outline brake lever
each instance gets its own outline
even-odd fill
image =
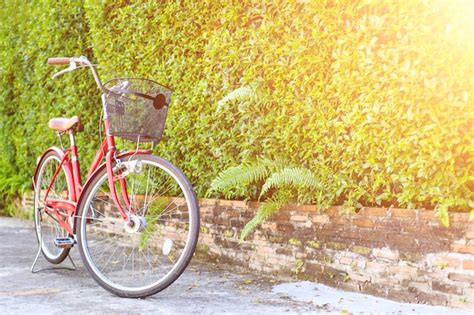
[[[53,75],[52,78],[54,79],[59,76],[65,73],[75,70],[77,67],[75,62],[74,61],[70,61],[70,63],[69,67],[58,72]]]

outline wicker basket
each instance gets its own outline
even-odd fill
[[[134,78],[117,78],[107,82],[103,85],[109,92],[105,94],[106,106],[105,105],[106,116],[109,120],[109,133],[114,136],[120,137],[132,141],[149,142],[151,141],[156,142],[161,139],[164,127],[172,90],[151,80]]]

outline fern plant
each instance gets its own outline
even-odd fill
[[[220,100],[218,102],[218,110],[220,110],[225,107],[225,106],[231,102],[241,101],[254,99],[256,97],[256,93],[254,89],[252,87],[248,86],[242,86],[232,91],[225,96]]]
[[[243,240],[259,226],[267,220],[284,206],[293,201],[300,200],[300,196],[306,196],[319,190],[321,186],[317,178],[312,172],[305,168],[288,166],[281,162],[263,159],[251,164],[243,164],[229,168],[220,173],[216,179],[210,184],[213,191],[220,191],[254,183],[261,187],[258,199],[266,199],[261,204],[257,211],[256,215],[248,222],[242,230],[239,238]]]

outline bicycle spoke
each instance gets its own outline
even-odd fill
[[[131,205],[135,210],[135,214],[129,214],[132,221],[134,217],[142,216],[129,227],[120,216],[117,207],[112,201],[108,179],[105,173],[93,188],[93,192],[84,206],[85,212],[81,218],[81,225],[87,239],[96,240],[96,242],[87,242],[86,255],[89,261],[97,267],[99,278],[131,288],[142,287],[158,282],[168,276],[171,271],[185,251],[190,229],[190,208],[181,187],[175,182],[175,178],[162,169],[143,159],[141,172],[130,171],[125,177],[127,192]],[[121,197],[120,202],[124,202],[122,185],[114,184],[117,194]],[[107,236],[107,231],[117,234],[112,238]],[[101,239],[107,239],[107,241],[97,242]],[[98,212],[93,216],[94,211]]]

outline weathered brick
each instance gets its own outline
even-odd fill
[[[453,244],[451,247],[454,252],[461,253],[470,254],[474,254],[474,246],[470,245],[463,245]]]
[[[392,211],[392,215],[393,217],[402,218],[416,218],[416,211],[412,209],[407,209],[393,208]]]
[[[357,292],[360,291],[360,285],[357,283],[352,281],[350,282],[342,282],[338,283],[338,288],[339,288],[345,291],[353,291]]]
[[[310,220],[308,216],[306,215],[291,215],[290,219],[291,221],[300,222],[306,222]]]
[[[294,209],[298,211],[305,212],[314,212],[318,211],[318,209],[316,205],[293,205],[292,209]]]
[[[448,276],[449,279],[454,281],[465,282],[471,284],[471,285],[474,284],[474,276],[466,274],[458,273],[449,273]]]
[[[424,292],[428,292],[430,291],[430,287],[428,283],[426,282],[421,282],[411,281],[413,282],[409,282],[408,287],[410,288],[414,288],[420,291]]]
[[[302,252],[296,252],[295,257],[295,258],[299,259],[303,259],[307,257],[306,253]]]
[[[339,260],[339,262],[340,264],[349,265],[352,263],[352,259],[345,257],[341,257]]]
[[[418,222],[415,221],[411,222],[407,222],[403,225],[402,230],[404,232],[410,232],[408,233],[419,232],[420,230],[420,226],[416,223]]]
[[[385,217],[387,214],[387,209],[383,208],[370,207],[366,207],[360,212],[366,215],[364,216],[373,217]]]
[[[326,248],[327,248],[335,250],[343,250],[347,248],[348,247],[347,244],[338,242],[330,242],[326,243]]]
[[[312,215],[312,219],[313,223],[322,224],[327,224],[331,221],[330,220],[329,216],[324,214],[325,215]]]
[[[275,252],[274,248],[267,246],[262,247],[258,248],[258,251],[261,253],[273,253]]]
[[[468,222],[470,214],[467,212],[462,213],[458,212],[452,212],[449,214],[449,218],[451,222]]]
[[[274,265],[278,265],[280,264],[280,260],[274,257],[271,257],[269,258],[265,261],[269,264]]]
[[[471,311],[474,309],[474,297],[472,296],[465,296],[451,295],[449,300],[448,305],[456,308],[465,309]]]
[[[218,205],[222,207],[232,207],[234,202],[233,200],[223,200],[223,199],[218,201]]]
[[[394,275],[400,283],[403,279],[410,279],[414,278],[417,274],[417,268],[415,267],[410,266],[406,265],[398,265],[396,266],[389,266],[388,268],[388,272]]]
[[[366,228],[372,228],[374,225],[373,221],[369,219],[363,218],[354,218],[353,220],[353,224],[359,227]]]
[[[466,238],[470,239],[470,240],[474,239],[474,231],[467,231],[466,234]]]
[[[279,212],[273,215],[272,218],[273,221],[284,222],[285,222],[289,221],[290,217],[290,214],[289,216],[288,212],[279,211]]]
[[[370,273],[373,274],[382,274],[386,272],[387,266],[384,264],[376,262],[368,261],[366,264],[365,270]]]
[[[261,229],[265,230],[269,230],[275,233],[276,231],[277,233],[277,223],[273,222],[270,222],[268,221],[266,222],[261,225]]]
[[[320,249],[321,247],[321,242],[317,240],[309,240],[305,242],[305,245],[311,247],[311,248]]]
[[[410,287],[409,286],[408,291],[412,296],[414,300],[418,303],[428,303],[438,305],[446,305],[448,301],[448,299],[447,295],[441,293],[437,294],[433,293],[435,292],[430,292],[430,290],[427,292],[422,291],[414,287]]]
[[[419,210],[418,215],[419,220],[428,221],[437,221],[439,220],[436,216],[434,211],[430,210]]]
[[[432,284],[432,288],[434,291],[438,291],[451,294],[462,294],[462,288],[458,286],[454,286],[449,284],[443,283],[437,281],[433,281]]]
[[[277,223],[277,230],[286,233],[290,233],[294,231],[294,226],[290,223],[279,223],[281,222]]]
[[[368,255],[372,252],[372,250],[371,248],[362,246],[355,245],[350,248],[351,251],[359,254],[367,256]]]
[[[472,260],[468,260],[463,262],[463,269],[466,270],[474,270],[474,261]]]
[[[354,280],[360,282],[369,282],[371,281],[371,277],[366,275],[362,275],[357,273],[349,273],[349,277]]]
[[[340,217],[335,217],[333,221],[335,225],[341,225],[345,226],[349,225],[349,221],[350,222],[348,218]]]
[[[455,258],[446,257],[442,257],[437,261],[435,265],[436,265],[442,269],[445,267],[456,268],[457,268],[461,265],[461,261],[459,259]]]
[[[372,251],[372,253],[375,257],[380,258],[386,259],[390,260],[395,261],[399,259],[399,255],[398,251],[391,250],[388,248],[374,248]]]
[[[463,295],[465,296],[472,297],[473,303],[474,301],[474,287],[469,287],[471,288],[463,288]]]
[[[333,216],[337,214],[338,213],[339,213],[338,207],[332,207],[325,209],[320,212],[322,212],[330,216]]]
[[[200,214],[205,214],[214,212],[213,211],[213,207],[215,206],[201,206],[199,210],[200,210]]]

